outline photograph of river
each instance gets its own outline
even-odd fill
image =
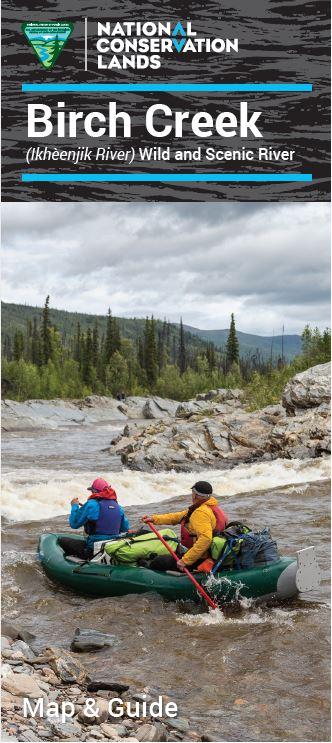
[[[3,714],[4,740],[261,741],[327,741],[329,737],[330,664],[329,659],[330,452],[329,205],[321,203],[30,203],[4,204],[2,340],[2,518]],[[131,567],[96,563],[91,577],[89,560],[71,560],[71,584],[51,574],[52,555],[37,551],[41,534],[46,546],[48,534],[74,536],[67,519],[90,497],[96,503],[104,489],[87,491],[100,477],[113,488],[133,530],[141,529],[144,515],[186,512],[196,494],[195,509],[208,508],[204,488],[210,483],[219,505],[230,521],[239,521],[257,533],[268,527],[286,567],[270,590],[246,586],[245,577],[229,588],[237,563],[217,576],[194,573],[221,605],[217,610],[208,609],[184,573],[167,574],[138,563]],[[113,697],[150,703],[160,696],[178,706],[178,717],[111,718],[105,706]],[[24,716],[18,701],[20,693],[33,700],[74,703],[72,717]],[[296,552],[313,545],[320,576],[305,591],[295,590]],[[88,719],[84,710],[86,697],[97,697],[101,715]],[[204,535],[187,522],[193,550]],[[273,561],[254,567],[264,582]],[[56,546],[61,564],[67,562],[62,548]],[[211,556],[204,547],[199,561]],[[93,595],[93,583],[104,586]],[[111,576],[118,586],[110,593]],[[179,523],[170,525],[179,537]]]

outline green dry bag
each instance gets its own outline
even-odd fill
[[[169,554],[166,548],[154,533],[149,532],[144,534],[136,536],[128,536],[119,540],[108,541],[105,545],[104,550],[114,564],[127,564],[136,565],[139,559],[144,559],[149,560],[156,556]],[[175,532],[171,529],[160,529],[160,533],[175,552],[178,544],[178,540]]]

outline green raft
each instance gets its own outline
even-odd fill
[[[170,600],[188,600],[199,601],[200,597],[192,583],[186,575],[173,572],[162,573],[147,568],[124,565],[109,565],[91,562],[78,561],[74,558],[66,557],[57,539],[65,534],[44,534],[40,537],[38,551],[40,560],[45,572],[49,577],[62,585],[83,595],[99,597],[113,597],[151,592],[155,592]],[[195,577],[208,591],[213,598],[221,603],[230,603],[241,597],[264,600],[274,598],[284,600],[295,596],[302,590],[310,590],[317,585],[318,580],[313,547],[298,551],[295,558],[283,557],[273,563],[269,563],[247,570],[230,570],[219,573],[215,579],[203,574],[195,573]]]

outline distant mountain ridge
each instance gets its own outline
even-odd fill
[[[237,330],[237,336],[239,341],[241,356],[245,356],[249,353],[253,353],[258,349],[264,358],[270,357],[272,348],[273,357],[281,356],[283,351],[284,358],[290,360],[301,352],[301,336],[296,334],[283,335],[269,336],[262,336],[243,332]],[[214,343],[217,348],[222,348],[226,345],[229,329],[205,330],[198,329],[192,326],[184,325],[185,330],[194,335],[198,336],[202,339]]]
[[[72,312],[50,308],[50,318],[52,323],[56,325],[63,336],[73,336],[79,321],[82,331],[92,329],[97,319],[102,334],[106,329],[106,315],[94,315],[86,313]],[[40,322],[42,315],[42,307],[2,302],[2,339],[6,335],[13,339],[16,328],[25,331],[27,322],[36,318]],[[282,336],[263,336],[237,331],[240,348],[240,355],[244,357],[257,352],[265,359],[271,357],[271,345],[274,360],[282,354]],[[225,348],[229,329],[205,330],[199,329],[189,325],[184,325],[187,341],[197,348],[209,341],[214,343],[217,348]],[[122,335],[132,340],[136,340],[143,333],[145,318],[118,318]],[[301,335],[292,335],[284,335],[283,341],[284,355],[285,359],[290,360],[301,352]],[[176,323],[171,323],[174,335],[178,335],[180,326]],[[157,329],[161,327],[163,321],[158,319],[156,323]]]

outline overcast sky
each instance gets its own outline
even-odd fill
[[[148,314],[178,322],[181,315],[186,324],[209,329],[229,327],[230,312],[235,312],[237,329],[264,335],[279,334],[284,323],[286,333],[301,332],[306,322],[323,327],[329,324],[329,205],[322,203],[225,203],[58,203],[8,203],[3,205],[3,300],[41,306],[49,292],[52,307],[76,311],[104,314],[109,306],[116,316],[143,317]]]

